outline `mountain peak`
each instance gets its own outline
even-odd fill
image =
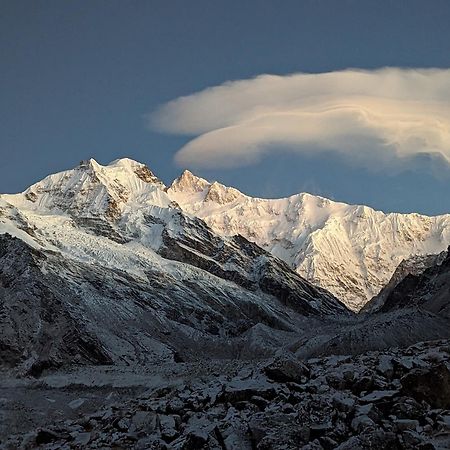
[[[143,181],[147,183],[150,183],[162,185],[162,181],[150,170],[148,166],[144,164],[129,158],[121,158],[114,160],[105,166],[100,164],[95,159],[91,158],[90,159],[81,161],[79,165],[76,169],[80,170],[90,170],[95,173],[111,178],[117,174],[125,174],[132,177],[135,175]]]
[[[169,195],[173,196],[178,200],[182,197],[188,196],[194,194],[198,200],[206,202],[213,202],[221,205],[229,203],[244,195],[241,192],[234,188],[226,186],[216,181],[210,182],[193,174],[193,173],[188,170],[184,170],[180,177],[179,177],[173,182],[168,191]],[[203,194],[199,197],[197,194]]]
[[[110,162],[106,167],[116,167],[133,168],[145,166],[146,165],[142,163],[127,157],[122,158],[116,159]]]
[[[77,168],[80,169],[85,169],[94,168],[97,166],[99,166],[99,164],[95,159],[91,158],[89,159],[80,161],[80,162]]]
[[[165,186],[146,165],[128,158],[117,159],[106,165],[101,165],[95,159],[82,160],[79,165],[73,169],[51,175],[36,183],[26,190],[23,195],[11,196],[10,200],[15,204],[23,203],[27,208],[34,209],[44,208],[50,210],[55,208],[72,215],[81,216],[95,216],[104,214],[111,218],[118,218],[126,204],[137,202],[161,206],[171,202],[163,191]]]
[[[201,192],[211,184],[206,180],[195,175],[193,173],[186,169],[178,178],[174,180],[169,189],[173,192],[186,192],[188,193]]]

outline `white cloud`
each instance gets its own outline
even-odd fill
[[[164,132],[197,136],[176,153],[176,159],[181,165],[210,167],[229,167],[250,164],[269,152],[284,150],[303,152],[333,151],[365,165],[386,163],[423,153],[438,153],[450,162],[450,69],[413,69],[385,68],[373,71],[353,70],[315,74],[300,73],[287,76],[262,75],[253,79],[234,81],[174,100],[164,105],[150,117],[150,126]]]

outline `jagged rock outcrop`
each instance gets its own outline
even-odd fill
[[[440,265],[447,255],[447,251],[443,251],[437,255],[416,255],[402,261],[395,271],[391,278],[385,287],[362,308],[361,312],[365,313],[369,313],[377,311],[382,307],[387,298],[397,286],[402,281],[409,275],[419,276],[427,269],[436,265]]]
[[[383,305],[379,310],[383,312],[393,311],[413,306],[435,314],[443,318],[450,319],[450,255],[448,250],[443,261],[426,269],[424,272],[419,275],[409,274],[397,285],[387,297]]]

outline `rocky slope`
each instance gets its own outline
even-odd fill
[[[408,307],[416,307],[445,319],[450,319],[450,254],[448,250],[443,261],[428,268],[422,273],[418,275],[409,274],[391,291],[378,311],[385,313],[401,310]]]
[[[32,186],[22,194],[1,196],[0,201],[0,296],[1,346],[1,365],[20,366],[23,371],[36,374],[49,367],[59,367],[70,363],[119,364],[146,364],[152,362],[241,355],[250,348],[254,355],[273,353],[285,335],[307,332],[325,323],[349,316],[348,309],[329,293],[308,283],[283,262],[241,236],[221,237],[215,234],[199,219],[186,216],[165,193],[163,184],[143,165],[130,160],[120,160],[103,167],[91,159],[72,170],[50,176]],[[272,339],[262,342],[262,327],[273,331]]]
[[[447,255],[447,251],[444,251],[437,255],[416,255],[402,261],[397,268],[389,281],[383,289],[362,308],[361,312],[368,313],[378,311],[383,305],[388,297],[401,281],[402,281],[409,275],[419,276],[427,269],[434,266],[440,265]]]
[[[307,194],[300,194],[282,199],[263,199],[249,197],[236,190],[216,182],[211,183],[186,171],[170,187],[167,192],[186,212],[202,219],[216,232],[225,236],[239,234],[254,242],[286,262],[302,276],[313,283],[327,289],[357,312],[387,284],[401,261],[415,255],[437,254],[446,249],[450,241],[450,215],[431,217],[415,214],[386,214],[364,206],[350,205]]]
[[[196,366],[181,365],[179,372],[165,373],[164,381],[126,401],[119,388],[115,390],[116,395],[103,397],[103,405],[92,404],[93,389],[102,392],[100,387],[83,388],[76,376],[68,374],[67,380],[73,379],[66,391],[75,393],[67,406],[79,416],[68,420],[45,423],[45,413],[40,419],[42,426],[11,435],[0,444],[3,449],[32,448],[52,449],[93,448],[213,450],[293,449],[314,450],[356,450],[445,449],[450,447],[450,341],[438,341],[418,344],[410,348],[367,353],[356,357],[329,357],[301,362],[289,354],[278,355],[274,360],[245,363],[236,361],[219,365],[212,361]],[[57,403],[58,391],[49,377],[30,391],[48,389],[41,394]]]

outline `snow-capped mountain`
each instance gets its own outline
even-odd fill
[[[340,317],[350,317],[349,311],[331,294],[310,284],[280,260],[241,236],[223,237],[215,233],[200,219],[184,214],[169,196],[163,184],[145,165],[123,158],[104,167],[93,160],[84,162],[74,169],[51,175],[20,194],[0,196],[0,334],[1,346],[0,363],[23,366],[33,372],[71,362],[127,364],[181,358],[195,358],[201,345],[201,355],[228,356],[250,352],[253,356],[276,350],[285,335],[306,333]]]
[[[211,183],[186,171],[169,187],[167,194],[186,212],[202,219],[216,232],[225,236],[240,234],[285,261],[305,279],[330,291],[355,311],[359,310],[387,284],[400,262],[414,255],[437,254],[446,249],[450,241],[450,215],[432,217],[416,214],[383,213],[365,206],[351,205],[304,193],[281,199],[265,199],[249,197],[235,189],[216,182]]]
[[[384,314],[356,316],[328,291],[305,280],[285,262],[244,237],[231,231],[241,229],[254,237],[281,235],[273,244],[275,254],[280,248],[282,236],[300,236],[309,245],[323,243],[304,253],[314,267],[326,257],[317,250],[329,251],[330,280],[348,280],[347,270],[354,269],[346,258],[345,242],[354,253],[360,245],[360,263],[368,267],[367,256],[375,246],[378,259],[390,260],[407,250],[406,245],[398,250],[382,246],[384,242],[409,243],[409,251],[433,247],[430,235],[435,237],[434,247],[439,247],[446,236],[445,218],[426,218],[416,215],[384,215],[366,208],[335,203],[305,194],[281,200],[250,199],[234,189],[200,179],[186,172],[168,189],[145,165],[123,158],[104,167],[93,160],[84,162],[74,169],[51,175],[20,194],[0,196],[0,366],[11,365],[32,374],[39,374],[42,370],[77,363],[87,364],[142,365],[159,361],[189,361],[208,358],[257,358],[288,350],[300,357],[329,354],[345,354],[413,344],[418,341],[450,337],[449,318],[407,303]],[[224,234],[217,233],[194,213],[196,208],[200,215],[209,208],[212,226]],[[393,236],[383,236],[383,230],[392,229],[394,216],[397,220]],[[260,221],[250,218],[253,212]]]

